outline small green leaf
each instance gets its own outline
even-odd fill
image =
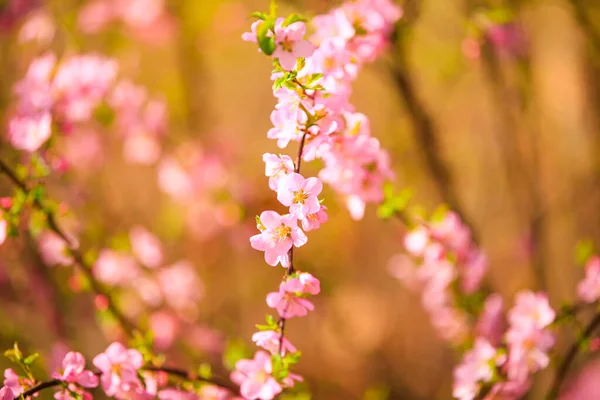
[[[201,378],[206,379],[211,379],[212,377],[212,368],[210,364],[206,363],[201,363],[198,369],[198,374]]]
[[[307,20],[306,18],[299,14],[293,13],[286,18],[282,24],[283,28],[290,25],[296,22],[306,22]]]
[[[25,358],[23,362],[24,362],[25,365],[29,365],[33,364],[34,361],[39,357],[39,353],[33,353]]]
[[[257,30],[257,39],[260,49],[267,55],[272,55],[275,49],[275,43],[273,37],[269,35],[273,26],[273,19],[267,19],[262,22],[259,26]]]
[[[266,20],[267,18],[266,14],[265,14],[261,12],[254,12],[249,15],[251,16],[257,18],[261,20]]]

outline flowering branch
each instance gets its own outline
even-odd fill
[[[39,197],[34,196],[33,205],[45,215],[49,228],[61,238],[70,250],[73,259],[88,280],[94,293],[104,297],[107,301],[107,309],[115,318],[122,328],[125,334],[130,337],[137,328],[132,322],[128,320],[118,308],[107,291],[102,288],[93,275],[91,267],[85,260],[77,246],[58,225],[54,211],[45,206]],[[27,195],[30,191],[25,182],[19,178],[15,172],[8,166],[5,161],[0,160],[0,171],[6,175],[13,184]]]
[[[238,389],[230,383],[224,380],[216,378],[205,378],[181,369],[169,367],[164,367],[148,366],[141,369],[146,371],[157,372],[163,372],[180,378],[189,381],[195,381],[215,385],[228,390],[233,394],[237,395]],[[49,388],[57,387],[63,383],[63,381],[59,379],[54,379],[42,382],[26,391],[20,395],[24,398],[33,396],[37,393]],[[93,373],[97,377],[101,377],[103,372],[97,371]]]

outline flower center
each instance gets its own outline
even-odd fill
[[[286,38],[280,42],[280,45],[283,51],[290,52],[290,54],[293,50],[293,46],[294,42]]]
[[[292,236],[291,235],[292,229],[288,226],[284,224],[281,224],[280,226],[274,229],[274,235],[275,240],[280,241]]]
[[[299,203],[304,204],[304,202],[308,199],[309,195],[305,193],[303,189],[299,189],[301,190],[295,191],[293,192],[294,198],[294,203]]]

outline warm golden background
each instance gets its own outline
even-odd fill
[[[600,120],[600,3],[594,0],[495,1],[491,0],[408,0],[394,45],[375,63],[366,67],[355,84],[354,104],[371,119],[373,133],[390,152],[399,188],[413,188],[416,203],[430,211],[445,201],[468,217],[490,259],[489,286],[509,299],[520,288],[546,289],[555,307],[573,298],[575,283],[584,275],[573,256],[577,241],[588,238],[600,244]],[[206,289],[198,317],[191,325],[202,329],[195,342],[170,349],[168,358],[177,365],[192,366],[206,360],[219,365],[226,340],[238,340],[254,351],[250,336],[268,311],[264,295],[277,287],[283,270],[265,265],[261,253],[251,249],[247,238],[254,233],[254,216],[266,208],[281,209],[263,174],[262,153],[279,151],[266,137],[274,102],[269,85],[270,63],[252,44],[242,42],[240,36],[251,24],[250,12],[268,8],[268,0],[169,0],[166,20],[141,33],[116,24],[96,35],[83,35],[74,23],[84,2],[71,0],[40,1],[56,22],[56,33],[51,44],[19,44],[18,26],[2,29],[0,36],[0,119],[11,104],[11,85],[23,75],[30,60],[50,47],[58,52],[99,52],[119,60],[119,74],[147,87],[152,95],[165,98],[171,115],[164,150],[193,139],[209,150],[225,154],[227,175],[236,192],[230,205],[239,222],[203,239],[189,233],[188,223],[202,230],[204,220],[193,221],[157,188],[155,168],[123,162],[119,136],[103,133],[104,153],[101,168],[86,174],[75,169],[49,181],[51,195],[68,203],[78,217],[84,247],[99,249],[137,224],[146,225],[162,238],[170,261],[186,257],[194,263]],[[315,299],[316,310],[306,318],[290,320],[285,333],[304,354],[297,370],[306,377],[315,399],[450,399],[451,372],[458,356],[438,339],[416,297],[390,276],[387,267],[389,257],[402,251],[403,228],[397,221],[380,221],[371,205],[362,221],[354,222],[328,188],[325,193],[331,221],[309,236],[309,243],[294,254],[298,267],[320,277],[324,291]],[[110,337],[92,312],[94,300],[86,293],[73,294],[67,284],[71,269],[43,267],[27,233],[0,247],[0,346],[8,349],[16,339],[28,351],[40,350],[47,362],[57,340],[90,356],[104,349]],[[517,48],[498,45],[482,36],[479,57],[469,56],[471,28],[487,11],[508,8],[514,14],[510,23],[519,35]],[[308,17],[326,11],[337,3],[325,0],[280,1],[281,12],[296,11]],[[530,399],[539,399],[549,377],[542,374]],[[0,141],[0,156],[16,162],[19,156]],[[7,181],[1,179],[0,196],[12,193]],[[315,163],[304,170],[306,176],[317,171]],[[0,15],[7,3],[0,0]]]

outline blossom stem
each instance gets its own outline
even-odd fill
[[[306,139],[307,133],[309,132],[305,131],[301,139],[299,147],[298,154],[295,164],[295,173],[300,173],[302,157],[304,147]],[[279,346],[278,353],[282,356],[284,334],[285,332],[285,327],[286,319],[282,317],[279,321],[280,334],[279,339]],[[292,246],[288,253],[289,264],[287,268],[285,277],[289,277],[294,273],[295,269],[293,263],[293,251],[294,247]]]
[[[558,397],[561,386],[569,370],[579,353],[581,346],[581,342],[588,339],[596,329],[600,327],[600,314],[598,312],[586,327],[580,338],[573,343],[566,353],[565,357],[557,370],[550,392],[548,399],[555,399]]]
[[[33,201],[34,206],[45,215],[49,229],[59,236],[69,248],[72,256],[75,262],[88,280],[94,293],[107,299],[107,310],[112,314],[128,337],[131,337],[133,333],[137,328],[135,324],[128,320],[115,304],[114,300],[112,299],[107,291],[103,289],[92,273],[92,268],[85,260],[83,255],[77,246],[58,225],[54,212],[45,206],[39,198],[35,197]],[[25,182],[19,178],[15,172],[2,160],[0,160],[0,172],[2,172],[9,178],[12,183],[27,195],[30,191]]]

